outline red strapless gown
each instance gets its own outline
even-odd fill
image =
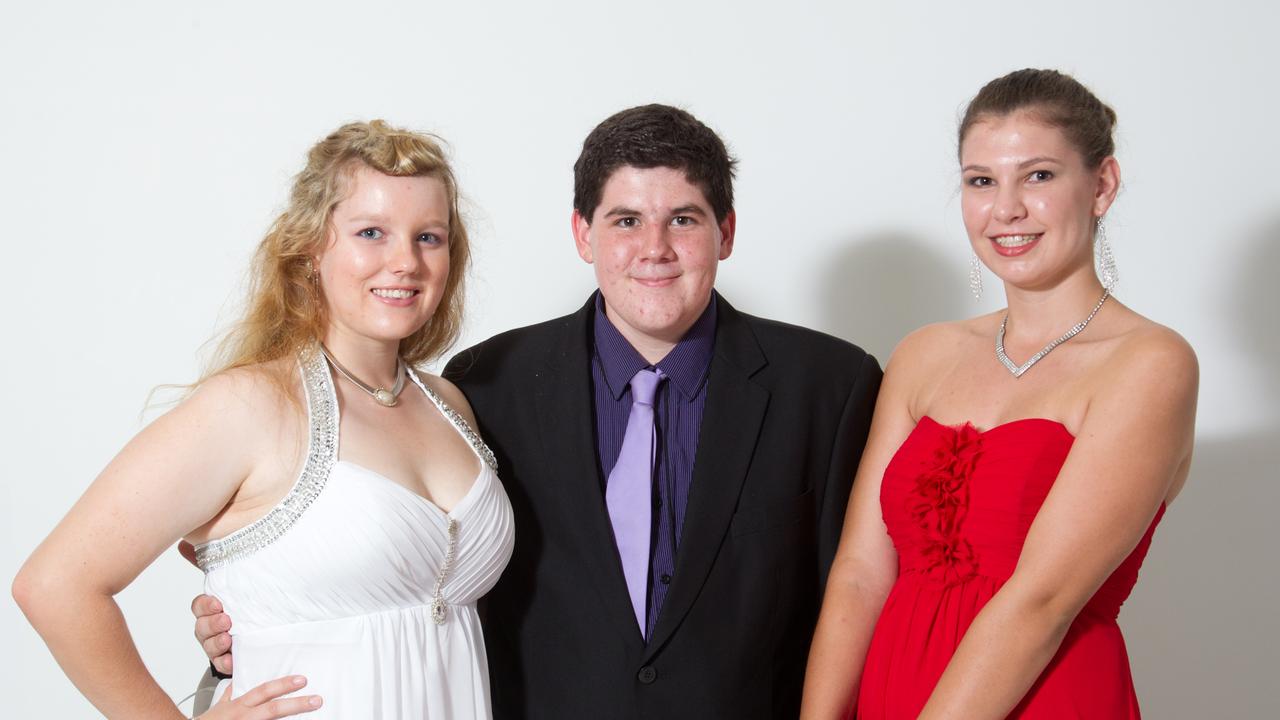
[[[969,425],[948,428],[926,417],[919,422],[886,468],[881,493],[882,514],[899,557],[899,574],[879,618],[868,653],[855,714],[861,720],[916,719],[973,619],[1013,572],[1030,525],[1053,484],[1075,438],[1058,422],[1042,419],[1019,420],[981,432]],[[1056,654],[1009,718],[1110,720],[1140,717],[1124,642],[1115,617],[1132,589],[1155,527],[1164,511],[1162,506],[1144,537],[1083,608]]]

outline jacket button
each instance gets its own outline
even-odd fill
[[[638,680],[643,684],[652,684],[657,679],[657,671],[651,666],[643,666],[638,673]]]

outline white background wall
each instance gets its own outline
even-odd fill
[[[740,309],[817,328],[857,342],[884,359],[901,334],[920,324],[1000,308],[998,287],[977,304],[966,294],[966,244],[959,216],[953,132],[960,108],[985,81],[1018,67],[1056,67],[1075,74],[1117,109],[1124,189],[1109,219],[1126,304],[1181,331],[1199,351],[1202,369],[1198,456],[1189,486],[1164,520],[1134,596],[1122,614],[1140,697],[1151,718],[1262,718],[1280,714],[1272,675],[1280,667],[1275,516],[1280,510],[1280,393],[1276,274],[1280,261],[1277,5],[1264,2],[876,3],[608,2],[508,3],[5,2],[0,14],[0,212],[2,220],[0,463],[0,577],[5,588],[21,562],[141,423],[144,398],[153,385],[194,379],[201,345],[235,314],[248,254],[277,210],[308,146],[343,121],[381,117],[449,139],[470,205],[476,260],[465,343],[575,309],[594,285],[568,234],[572,163],[588,130],[617,109],[652,101],[683,105],[720,132],[740,159],[738,242],[718,285]],[[202,667],[187,608],[202,576],[170,552],[119,597],[143,656],[161,684],[176,697],[184,696]],[[6,593],[0,600],[0,716],[93,717]]]

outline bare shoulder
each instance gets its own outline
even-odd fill
[[[432,390],[450,407],[462,415],[472,427],[476,428],[476,421],[472,410],[465,396],[457,386],[443,377],[415,369],[414,371],[423,384]]]
[[[292,364],[282,360],[226,370],[213,375],[202,382],[182,404],[189,405],[202,412],[206,411],[232,415],[235,420],[244,417],[254,418],[259,424],[263,418],[278,417],[286,411],[291,393],[297,392],[296,379],[291,374]]]
[[[984,331],[985,326],[993,322],[994,315],[986,315],[964,320],[934,323],[923,326],[906,335],[894,350],[888,365],[900,368],[899,373],[917,371],[928,372],[936,363],[947,361],[954,356],[956,349],[974,341],[986,339],[991,334]]]
[[[1192,346],[1176,331],[1134,313],[1126,327],[1117,337],[1116,345],[1109,355],[1109,364],[1117,370],[1118,380],[1122,382],[1132,379],[1136,376],[1149,377],[1153,375],[1160,378],[1162,383],[1189,383],[1193,385],[1198,381],[1198,361]]]
[[[1199,384],[1198,360],[1190,344],[1174,330],[1132,313],[1118,328],[1096,374],[1098,384],[1089,405],[1090,420],[1105,425],[1135,421],[1145,426],[1179,428],[1190,439],[1193,431]]]
[[[972,352],[976,342],[981,339],[975,325],[979,319],[926,324],[911,332],[900,341],[887,362],[876,409],[877,415],[893,412],[902,417],[917,419],[927,411],[929,400],[938,385],[967,354]]]
[[[243,468],[247,476],[257,468],[279,461],[281,447],[291,447],[305,427],[305,405],[301,397],[301,384],[292,359],[221,371],[206,379],[176,408],[165,417],[172,432],[200,438],[203,444],[220,448],[229,462]]]

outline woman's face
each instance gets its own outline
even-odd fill
[[[326,342],[331,345],[337,340],[358,341],[364,338],[394,344],[423,327],[439,305],[450,269],[448,239],[451,207],[446,187],[440,179],[432,177],[392,177],[363,166],[353,174],[349,195],[335,207],[331,219],[328,241],[318,260],[320,286],[329,315]]]
[[[961,146],[963,220],[973,249],[984,264],[1006,283],[1029,289],[1051,287],[1077,272],[1093,272],[1092,242],[1096,220],[1107,211],[1119,186],[1119,171],[1114,158],[1108,158],[1096,169],[1087,168],[1082,156],[1059,129],[1046,124],[1024,111],[985,119],[970,126]]]

